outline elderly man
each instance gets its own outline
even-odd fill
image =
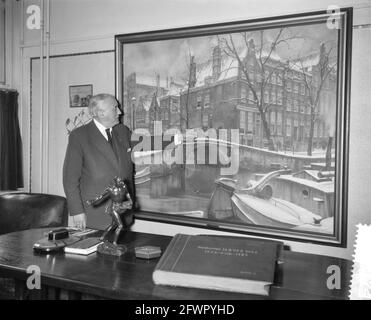
[[[72,221],[72,225],[79,228],[103,228],[110,224],[110,217],[105,214],[105,203],[98,207],[94,207],[87,205],[86,201],[94,198],[102,192],[113,180],[115,176],[123,177],[128,187],[132,198],[135,201],[134,188],[134,168],[131,158],[130,130],[124,125],[119,123],[119,117],[121,113],[117,101],[114,96],[107,94],[98,94],[90,98],[89,105],[89,110],[93,118],[91,122],[74,130],[70,134],[63,169],[63,184]]]

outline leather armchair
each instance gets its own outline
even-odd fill
[[[68,220],[68,211],[66,198],[60,196],[48,194],[26,193],[8,193],[0,195],[0,235],[6,233],[34,228],[67,226]]]
[[[0,195],[0,235],[2,234],[34,228],[49,227],[56,227],[67,226],[68,220],[68,211],[66,198],[57,195],[30,193],[8,193]],[[14,279],[0,278],[0,300],[7,299],[14,299],[15,289]]]

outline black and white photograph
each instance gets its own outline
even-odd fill
[[[371,89],[371,0],[258,0],[108,0],[0,0],[0,302],[27,300],[116,300],[127,316],[140,319],[151,318],[220,316],[224,318],[238,318],[250,311],[248,302],[259,300],[371,300],[371,255],[368,249],[371,226],[371,199],[368,188],[371,183],[370,113]]]
[[[93,86],[91,85],[75,85],[73,86],[69,86],[69,90],[70,106],[71,108],[78,107],[82,108],[83,107],[87,107],[89,103],[89,99],[92,97],[93,93]]]

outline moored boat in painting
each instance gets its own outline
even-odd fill
[[[248,186],[244,188],[238,187],[235,180],[222,178],[216,181],[216,187],[210,201],[208,212],[209,218],[218,219],[229,218],[237,218],[249,224],[281,228],[287,228],[315,232],[332,233],[333,225],[334,184],[332,172],[325,173],[315,170],[303,170],[293,174],[288,170],[277,170],[264,175],[257,181],[250,181]],[[217,212],[224,213],[218,216]]]
[[[335,216],[334,215],[334,187],[333,172],[323,172],[316,170],[303,170],[293,174],[284,174],[272,179],[269,183],[273,191],[273,197],[283,199],[306,209],[318,215],[323,219]]]
[[[243,221],[254,224],[265,226],[269,226],[287,228],[291,228],[308,223],[314,223],[315,219],[320,219],[321,217],[309,211],[284,200],[275,198],[265,199],[243,193],[235,192],[231,199],[232,203],[233,212]]]

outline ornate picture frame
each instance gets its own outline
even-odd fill
[[[139,219],[207,228],[254,235],[337,246],[346,246],[350,82],[352,26],[352,7],[329,12],[325,11],[226,23],[120,35],[115,36],[116,66],[116,94],[124,109],[124,122],[133,132],[132,140],[137,143],[133,149],[132,158],[136,165],[136,180],[137,196],[141,209],[136,215]]]

